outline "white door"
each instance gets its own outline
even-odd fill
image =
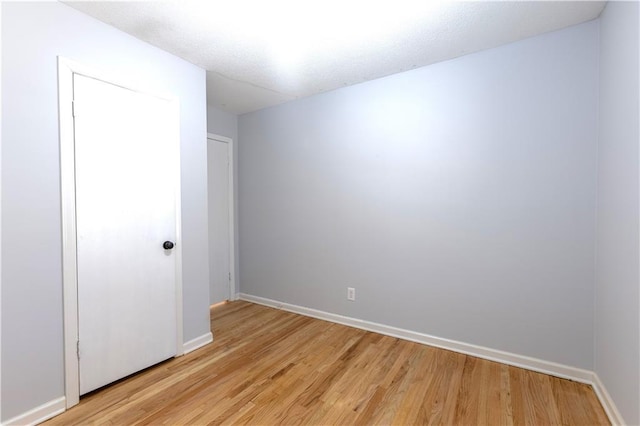
[[[171,102],[74,73],[74,118],[76,174],[78,313],[80,395],[176,355],[176,266],[174,250],[163,248],[164,241],[174,242],[177,234],[175,200],[178,172],[178,127],[176,113]]]
[[[210,263],[210,305],[228,300],[230,296],[230,226],[229,203],[229,142],[208,138],[208,157],[209,221]]]

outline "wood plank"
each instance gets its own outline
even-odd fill
[[[48,421],[49,425],[128,424],[165,425],[188,424],[271,424],[311,425],[342,424],[538,425],[551,424],[578,425],[609,425],[605,414],[590,386],[448,351],[273,309],[243,301],[217,305],[210,313],[215,342],[187,355],[164,362],[83,397],[79,405]]]

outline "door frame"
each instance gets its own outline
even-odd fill
[[[234,205],[234,142],[232,138],[227,137],[211,133],[207,133],[207,141],[212,140],[228,144],[228,159],[229,163],[228,170],[228,202],[229,210],[228,214],[229,220],[229,266],[230,276],[228,292],[229,292],[229,296],[228,300],[232,301],[237,299],[235,271],[235,218],[234,214],[235,210]]]
[[[157,97],[171,102],[179,126],[179,104],[177,98],[137,89],[141,84],[132,84],[121,79],[106,75],[69,59],[58,56],[58,100],[60,155],[61,193],[62,255],[63,277],[63,311],[65,402],[67,409],[79,403],[80,393],[78,347],[78,294],[77,261],[76,201],[75,180],[75,147],[73,105],[73,75],[77,74],[103,81],[136,92]],[[176,267],[175,275],[176,295],[176,356],[183,355],[183,313],[182,290],[181,188],[180,177],[180,140],[179,132],[176,136],[176,177],[177,181],[175,198],[176,206],[176,242],[174,252]]]

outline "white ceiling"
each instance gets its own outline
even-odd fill
[[[422,0],[226,0],[156,2],[122,1],[67,2],[70,6],[176,55],[207,70],[207,101],[210,105],[238,115],[277,104],[419,67],[595,19],[606,5],[601,1],[534,1],[471,2]]]

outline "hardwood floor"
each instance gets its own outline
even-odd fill
[[[129,425],[134,424],[245,424],[366,425],[370,424],[399,425],[419,424],[472,425],[591,425],[610,424],[590,386],[452,352],[244,302],[238,301],[218,306],[211,311],[214,343],[180,358],[170,360],[83,397],[79,405],[48,422],[52,425],[89,424]]]

